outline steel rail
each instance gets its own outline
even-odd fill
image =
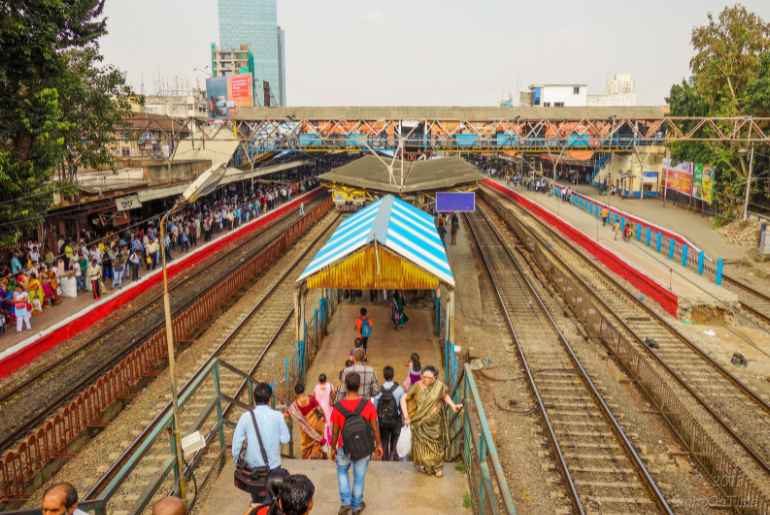
[[[14,431],[4,435],[0,441],[0,452],[12,447],[17,441],[42,422],[54,411],[74,395],[88,386],[128,355],[135,348],[149,337],[154,331],[163,326],[163,319],[154,325],[148,326],[140,333],[132,335],[126,348],[107,361],[94,368],[92,372],[85,376],[72,387],[51,398],[44,409],[36,416]],[[97,342],[106,337],[129,319],[151,311],[155,303],[160,301],[162,294],[158,293],[153,299],[136,311],[107,326],[83,345],[62,358],[51,363],[5,393],[0,400],[0,404],[17,395],[47,374],[59,367],[63,366],[64,362],[92,348]],[[290,216],[269,224],[264,231],[257,232],[239,244],[232,244],[228,250],[211,262],[206,262],[206,268],[201,267],[179,282],[172,283],[172,292],[181,287],[207,273],[209,268],[225,261],[242,248],[244,244],[250,244],[270,230],[274,229],[283,222],[292,220]],[[279,233],[252,251],[247,258],[256,255],[280,239],[283,233]],[[174,314],[182,312],[196,300],[194,297],[182,305],[175,306]],[[237,269],[245,258],[235,263],[231,270]]]
[[[727,284],[732,286],[736,290],[742,290],[749,293],[749,295],[756,297],[767,304],[770,308],[770,297],[745,283],[744,282],[726,274],[723,277]],[[741,306],[770,326],[770,314],[761,311],[753,305],[741,300],[739,295],[739,301]]]
[[[673,511],[630,440],[613,414],[604,398],[598,390],[580,361],[571,345],[559,328],[550,310],[533,284],[526,276],[521,264],[482,210],[479,214],[506,254],[521,280],[548,320],[561,345],[567,353],[582,381],[590,393],[636,471],[642,483],[661,511],[673,515]],[[586,513],[580,499],[575,482],[571,474],[535,379],[525,352],[514,327],[511,315],[505,305],[500,287],[496,284],[489,257],[483,250],[475,227],[469,215],[465,215],[466,222],[470,228],[475,243],[484,263],[487,274],[494,288],[500,305],[505,315],[506,324],[515,343],[531,389],[534,394],[565,479],[572,497],[573,505],[580,514]]]
[[[731,422],[718,412],[675,370],[661,357],[646,345],[643,340],[594,290],[587,282],[568,265],[560,255],[544,243],[540,247],[552,257],[606,312],[610,314],[625,331],[630,334],[647,355],[651,357],[683,388],[710,414],[713,418],[749,455],[766,473],[770,475],[770,464],[747,442],[731,426]],[[637,298],[629,293],[619,281],[573,247],[561,234],[520,207],[512,203],[519,210],[526,213],[558,241],[569,249],[584,262],[592,267],[626,298],[642,309],[676,338],[684,343],[714,369],[732,382],[736,388],[754,402],[763,411],[770,413],[770,406],[736,377],[707,355],[678,330],[672,326],[660,315]],[[542,241],[531,228],[521,223],[522,228],[536,241]]]
[[[244,318],[226,334],[223,340],[214,350],[209,357],[179,390],[180,396],[190,388],[206,370],[214,359],[218,357],[235,341],[237,336],[260,310],[270,297],[286,279],[296,266],[310,251],[337,223],[341,215],[337,214],[333,222],[322,232],[309,243],[306,248],[279,277],[255,305],[251,307]],[[95,500],[101,495],[117,473],[146,439],[154,426],[168,414],[172,407],[169,401],[137,437],[130,444],[110,467],[96,482],[88,491],[84,497],[85,500]],[[295,312],[293,308],[278,329],[260,352],[249,375],[254,373]],[[237,399],[243,392],[249,382],[245,379],[238,388],[238,393],[232,398]],[[223,412],[228,413],[232,406],[230,402],[227,409]]]

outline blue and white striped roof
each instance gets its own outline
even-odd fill
[[[408,203],[392,195],[388,195],[368,205],[340,224],[327,242],[319,251],[298,279],[298,283],[322,269],[343,259],[359,249],[375,241],[435,276],[448,285],[454,286],[455,282],[448,260],[446,252],[431,216]]]

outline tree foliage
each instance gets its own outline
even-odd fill
[[[694,28],[691,39],[694,54],[690,62],[691,78],[673,86],[667,99],[673,116],[719,116],[726,117],[767,115],[770,95],[770,24],[741,5],[737,4],[723,10],[716,19],[709,13],[707,24]],[[715,191],[717,207],[727,218],[738,214],[747,178],[749,161],[745,141],[719,143],[679,143],[672,146],[673,159],[709,163],[717,168],[717,178]]]
[[[24,230],[39,222],[52,200],[51,192],[61,187],[50,181],[56,170],[76,170],[76,166],[104,164],[110,159],[103,144],[109,141],[112,126],[126,107],[120,99],[124,91],[124,79],[114,68],[101,66],[98,39],[106,34],[106,19],[103,14],[105,0],[0,0],[0,140],[0,243],[12,242]]]

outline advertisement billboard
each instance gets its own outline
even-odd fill
[[[206,82],[206,94],[209,116],[215,119],[228,119],[232,114],[233,110],[242,107],[250,107],[254,105],[254,100],[253,83],[251,75],[247,74],[240,74],[224,77],[209,78]]]
[[[713,170],[709,165],[705,165],[697,162],[694,166],[693,181],[693,197],[710,204],[713,200]]]
[[[227,119],[230,114],[230,106],[228,102],[228,86],[226,77],[218,77],[216,78],[210,78],[206,80],[206,95],[208,106],[209,117],[216,119]]]
[[[227,76],[227,85],[228,99],[233,103],[236,108],[241,107],[253,107],[253,87],[251,75],[245,74]]]
[[[666,189],[675,191],[690,196],[692,195],[693,183],[693,164],[690,162],[683,162],[673,166],[670,160],[664,160],[663,169],[664,169]]]

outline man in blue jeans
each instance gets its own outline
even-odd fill
[[[350,372],[345,377],[346,396],[337,403],[332,411],[331,420],[333,429],[331,441],[335,443],[330,454],[332,459],[336,460],[339,491],[341,503],[338,515],[360,514],[366,508],[363,500],[365,477],[371,454],[354,461],[350,458],[343,445],[343,431],[347,421],[360,416],[367,425],[370,432],[369,436],[373,435],[375,457],[382,458],[383,452],[376,409],[370,401],[359,396],[358,392],[361,381],[360,375],[355,372]],[[351,492],[349,476],[349,469],[353,467],[353,487]],[[339,409],[338,404],[347,412],[348,417]]]

